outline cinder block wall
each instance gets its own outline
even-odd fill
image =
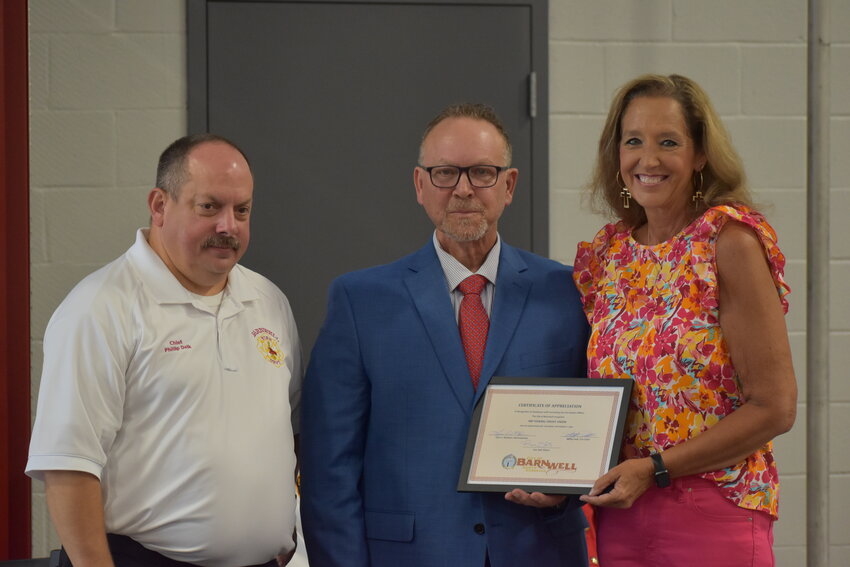
[[[185,10],[183,0],[29,0],[30,49],[30,116],[32,352],[33,414],[41,371],[43,334],[50,315],[74,284],[87,274],[123,253],[134,241],[134,229],[148,224],[144,199],[154,183],[156,159],[168,143],[186,133]],[[47,514],[41,482],[33,482],[33,555],[39,557],[60,546]]]
[[[572,264],[577,240],[589,240],[606,220],[591,213],[581,188],[590,175],[596,144],[614,90],[641,72],[678,73],[694,78],[707,90],[743,159],[755,197],[779,234],[779,242],[788,259],[787,272],[792,290],[790,311],[787,320],[800,392],[798,416],[794,430],[775,441],[782,482],[780,520],[775,527],[775,549],[778,565],[785,567],[805,566],[806,506],[805,400],[806,228],[806,2],[795,0],[596,0],[550,0],[550,19],[550,251],[553,258]],[[831,6],[832,71],[831,170],[831,334],[830,545],[830,564],[836,567],[850,565],[850,534],[845,516],[850,504],[850,442],[844,433],[850,426],[850,387],[846,376],[850,361],[850,301],[843,291],[850,275],[850,244],[844,220],[850,209],[850,57],[850,2],[832,1]]]
[[[591,214],[582,200],[582,188],[592,165],[595,145],[613,90],[640,72],[680,73],[693,77],[706,88],[726,123],[745,162],[756,195],[779,233],[780,242],[789,260],[792,306],[788,321],[802,398],[796,429],[776,441],[783,482],[782,516],[775,533],[778,564],[783,567],[805,565],[805,140],[806,22],[805,2],[788,0],[550,0],[550,60],[551,256],[572,264],[576,241],[590,239],[605,220]],[[37,392],[41,365],[41,340],[49,316],[67,292],[81,277],[122,253],[132,242],[134,228],[148,224],[143,201],[153,181],[155,158],[166,144],[186,132],[185,8],[182,0],[30,0],[31,207],[33,392]],[[850,240],[842,231],[850,204],[850,160],[845,158],[850,139],[850,3],[832,1],[832,236],[831,431],[831,565],[850,565],[850,535],[842,512],[850,507],[850,440],[838,433],[850,429],[850,386],[845,378],[850,362],[850,301],[840,285],[850,279]],[[33,554],[40,557],[59,544],[48,520],[41,483],[33,483]]]

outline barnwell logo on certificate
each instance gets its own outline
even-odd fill
[[[512,469],[518,466],[525,470],[525,472],[537,473],[541,472],[544,473],[556,471],[576,471],[576,464],[572,462],[558,461],[553,461],[546,459],[527,457],[521,457],[517,458],[514,454],[509,454],[502,461],[502,466],[507,469]]]

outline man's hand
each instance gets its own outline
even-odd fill
[[[509,501],[517,504],[539,508],[551,508],[561,505],[566,499],[566,495],[551,495],[538,492],[529,493],[521,489],[517,488],[505,494],[505,499]]]

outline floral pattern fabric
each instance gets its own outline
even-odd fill
[[[624,440],[623,458],[642,457],[672,446],[700,434],[744,403],[742,389],[719,324],[717,272],[714,247],[721,229],[730,219],[751,226],[762,242],[783,309],[787,314],[789,288],[784,279],[785,259],[777,245],[775,232],[762,215],[741,205],[712,207],[670,240],[650,247],[637,243],[622,222],[605,226],[590,243],[580,242],[573,272],[592,330],[588,348],[588,376],[592,378],[631,378],[634,385]],[[763,511],[777,518],[779,480],[771,444],[767,444],[743,461],[725,469],[699,475],[715,482],[724,496],[741,507]]]

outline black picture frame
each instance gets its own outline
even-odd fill
[[[461,492],[507,492],[515,488],[550,494],[587,494],[598,477],[616,464],[619,458],[633,381],[628,379],[603,379],[500,376],[492,378],[474,410],[471,422],[457,490]],[[581,448],[582,462],[578,468],[558,444],[575,449]],[[516,448],[501,457],[500,465],[495,465],[493,457],[499,458],[505,447]],[[507,406],[513,416],[498,415],[498,407]],[[520,432],[510,419],[519,419],[523,424]]]

